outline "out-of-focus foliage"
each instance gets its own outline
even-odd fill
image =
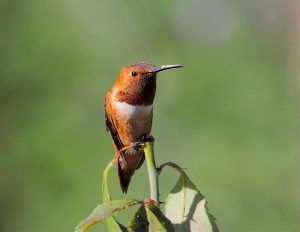
[[[103,100],[105,92],[110,88],[122,66],[138,61],[147,61],[158,65],[177,63],[185,65],[184,69],[161,73],[155,102],[153,135],[157,139],[155,148],[157,163],[173,161],[188,169],[191,178],[207,198],[212,214],[216,216],[220,231],[299,231],[299,119],[297,109],[298,99],[295,71],[291,70],[294,28],[293,17],[294,1],[270,0],[254,1],[219,0],[131,1],[27,0],[0,0],[0,132],[0,231],[68,231],[100,201],[100,183],[102,171],[113,155],[110,136],[105,132],[103,113]],[[148,195],[147,174],[144,167],[137,171],[129,188],[128,198],[136,198]],[[163,196],[172,185],[167,177],[172,173],[166,170],[161,176],[161,189]],[[112,176],[110,183],[115,183],[111,188],[115,199],[123,199],[116,176]]]

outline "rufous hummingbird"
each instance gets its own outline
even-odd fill
[[[105,112],[106,128],[112,136],[114,149],[116,153],[126,146],[139,142],[153,139],[151,132],[153,113],[153,102],[156,91],[156,76],[158,72],[169,69],[182,67],[184,66],[178,64],[172,65],[164,65],[159,67],[145,62],[141,62],[123,67],[111,90],[106,93],[105,100]],[[131,178],[135,171],[137,169],[142,165],[145,158],[143,150],[139,149],[131,148],[118,157],[118,170],[119,182],[123,193],[127,193],[128,186]]]

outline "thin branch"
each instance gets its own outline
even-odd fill
[[[144,151],[146,160],[149,178],[150,187],[151,199],[153,200],[157,203],[158,207],[160,203],[159,198],[159,186],[158,177],[159,173],[156,166],[155,162],[154,151],[154,143],[152,142],[149,142],[145,143]]]

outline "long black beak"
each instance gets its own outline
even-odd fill
[[[157,73],[161,71],[163,71],[168,69],[179,68],[184,66],[179,64],[175,64],[173,65],[162,65],[162,66],[157,68],[154,72]]]

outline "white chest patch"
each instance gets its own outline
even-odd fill
[[[122,114],[128,116],[140,116],[145,115],[145,116],[149,115],[152,111],[153,107],[152,105],[147,106],[141,105],[131,105],[127,103],[123,102],[119,102],[113,101],[113,104],[117,111]]]

